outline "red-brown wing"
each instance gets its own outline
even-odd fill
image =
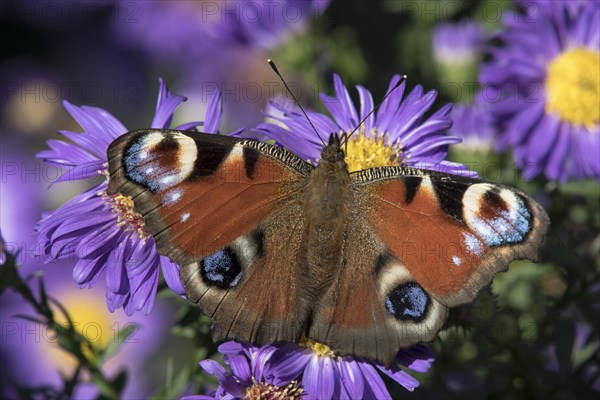
[[[217,135],[165,130],[138,130],[121,137],[112,143],[108,151],[110,179],[108,193],[125,195],[133,199],[135,211],[144,217],[146,231],[154,236],[159,251],[181,265],[185,264],[211,254],[252,230],[279,212],[301,189],[311,167],[287,151],[263,143]]]
[[[273,340],[297,340],[308,313],[297,300],[301,286],[297,262],[302,226],[297,231],[293,227],[304,220],[297,202],[312,167],[288,151],[260,142],[199,133],[165,130],[141,130],[125,134],[110,145],[108,152],[110,178],[108,194],[131,197],[136,212],[143,216],[146,231],[153,235],[160,253],[181,265],[180,275],[189,299],[198,303],[205,313],[214,317],[214,335],[218,340],[231,339],[260,341]]]
[[[421,342],[427,342],[433,340],[447,318],[447,307],[426,293],[399,259],[392,254],[371,226],[360,206],[356,203],[347,228],[347,234],[344,244],[344,264],[332,285],[318,302],[313,314],[308,337],[318,342],[327,344],[340,355],[350,354],[368,359],[374,359],[386,365],[390,365],[401,348],[406,348]]]
[[[489,284],[496,273],[506,269],[511,260],[525,258],[536,260],[538,250],[549,223],[547,215],[541,206],[521,192],[515,189],[474,179],[414,169],[389,167],[362,171],[352,176],[357,189],[363,191],[366,202],[363,206],[369,216],[369,222],[390,251],[404,264],[418,283],[430,294],[446,306],[456,306],[473,300],[481,288]]]

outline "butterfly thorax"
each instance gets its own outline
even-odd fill
[[[307,218],[307,225],[305,230],[307,267],[311,274],[319,284],[325,286],[334,277],[341,266],[342,260],[345,227],[347,222],[350,200],[350,177],[337,136],[332,135],[327,146],[323,149],[319,163],[310,176],[304,204],[304,211]]]

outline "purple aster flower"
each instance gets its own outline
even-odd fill
[[[477,176],[462,165],[445,161],[449,144],[460,143],[460,138],[446,135],[445,131],[453,124],[447,115],[452,107],[449,103],[427,117],[425,115],[430,109],[438,94],[432,90],[424,95],[422,86],[418,85],[404,98],[405,82],[402,82],[381,104],[377,112],[370,115],[348,141],[346,159],[350,172],[374,167],[407,165],[469,176]],[[335,98],[321,93],[321,100],[330,113],[332,118],[317,112],[307,112],[316,129],[322,137],[326,137],[329,133],[350,134],[375,106],[370,92],[362,86],[357,86],[360,98],[360,114],[356,109],[345,86],[338,75],[334,75]],[[273,103],[273,107],[279,108],[280,112],[266,115],[276,123],[266,122],[257,127],[257,132],[264,134],[297,154],[304,159],[317,163],[323,145],[307,119],[301,112],[288,110],[283,106]],[[398,83],[400,77],[397,75],[391,80],[388,91]]]
[[[242,398],[253,391],[269,390],[273,393],[280,393],[285,390],[307,399],[318,399],[322,400],[351,398],[370,399],[392,399],[379,372],[388,376],[410,391],[419,386],[419,381],[404,371],[403,367],[419,372],[428,372],[434,359],[433,353],[426,346],[419,345],[400,351],[389,369],[378,364],[349,356],[341,357],[334,355],[330,348],[308,339],[300,346],[291,343],[266,345],[259,348],[251,345],[228,342],[221,345],[218,350],[225,356],[225,362],[230,365],[233,374],[227,373],[224,368],[212,360],[203,360],[200,365],[208,372],[218,377],[219,387],[211,396],[195,396],[194,399],[206,399],[225,398],[229,399]]]
[[[176,293],[183,295],[184,289],[179,279],[179,267],[167,258],[158,254],[153,237],[146,232],[143,218],[133,210],[133,199],[120,195],[106,195],[107,181],[106,180],[68,201],[55,211],[45,214],[37,226],[38,240],[42,247],[41,252],[48,260],[65,259],[76,259],[72,277],[80,287],[92,287],[105,271],[107,306],[112,311],[122,307],[129,316],[138,309],[147,315],[152,309],[157,290],[159,266],[168,286]],[[105,110],[88,106],[77,107],[65,101],[65,107],[83,129],[83,133],[64,131],[59,132],[74,143],[57,140],[48,141],[49,149],[37,154],[46,161],[69,169],[56,182],[90,179],[106,175],[108,146],[114,139],[129,131],[118,120]],[[186,98],[171,94],[161,80],[156,112],[151,124],[151,128],[168,128],[175,110]],[[203,132],[216,133],[221,121],[221,98],[218,92],[209,103],[204,123],[192,122],[181,125],[176,129],[187,129],[203,124]]]
[[[485,39],[483,26],[478,23],[469,21],[464,21],[457,23],[442,23],[435,26],[432,35],[432,47],[434,59],[441,64],[456,65],[462,65],[479,61],[483,47]]]
[[[481,93],[478,93],[474,103],[464,104],[460,103],[454,106],[449,115],[453,122],[452,126],[449,130],[450,134],[455,135],[462,138],[462,142],[455,147],[455,149],[464,149],[482,151],[487,151],[492,148],[492,143],[495,137],[497,128],[495,126],[493,117],[490,110],[490,103],[480,100]]]
[[[273,370],[269,368],[269,360],[282,348],[280,344],[272,345],[268,344],[261,347],[231,341],[221,344],[218,349],[224,356],[225,362],[230,366],[232,373],[227,372],[224,367],[213,360],[208,359],[200,362],[201,367],[207,372],[217,377],[219,387],[210,395],[191,396],[184,399],[190,400],[221,399],[254,398],[272,399],[283,398],[293,400],[302,398],[303,390],[295,379],[300,372],[297,368],[291,367]]]
[[[499,149],[513,148],[515,161],[525,168],[526,176],[534,176],[542,172],[550,179],[564,181],[570,178],[581,179],[592,177],[600,180],[600,80],[597,72],[600,68],[600,4],[596,1],[522,1],[525,13],[511,13],[504,18],[504,30],[498,35],[504,46],[491,49],[492,60],[482,65],[480,78],[496,119],[501,124],[501,131],[497,143]]]

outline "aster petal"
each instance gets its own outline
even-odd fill
[[[130,301],[130,293],[121,294],[115,293],[107,289],[106,294],[106,301],[107,307],[111,313],[120,308],[123,308],[125,314],[129,316],[132,315],[134,310]]]
[[[269,361],[272,356],[277,350],[277,348],[269,344],[266,344],[257,350],[253,349],[246,350],[250,351],[249,356],[251,363],[252,375],[260,380],[264,380],[264,372],[266,369],[266,365]]]
[[[396,111],[401,103],[404,93],[406,85],[405,81],[400,84],[400,86],[396,89],[386,98],[381,103],[379,109],[376,114],[376,124],[378,128],[385,132],[387,132]],[[394,75],[391,80],[387,90],[386,94],[390,92],[400,79],[400,75]]]
[[[410,150],[406,153],[415,158],[422,154],[426,154],[437,148],[445,146],[452,144],[460,143],[461,139],[457,137],[453,136],[443,137],[435,138],[435,140],[423,140],[418,144],[410,148]]]
[[[114,249],[116,244],[119,244],[125,233],[120,229],[110,225],[105,225],[99,230],[95,230],[88,233],[79,238],[81,243],[77,248],[76,253],[79,258],[94,258],[107,251],[110,251]]]
[[[422,96],[422,87],[418,84],[404,101],[394,117],[394,126],[388,129],[391,138],[402,137],[410,129],[417,125],[423,116],[430,108],[437,96],[437,92],[433,91],[433,90]]]
[[[224,388],[227,392],[239,398],[243,398],[245,394],[244,388],[238,383],[235,380],[232,376],[228,374],[222,366],[213,360],[204,360],[200,362],[200,366],[207,372],[212,375],[216,377],[218,381],[220,386]]]
[[[327,108],[338,125],[345,131],[351,131],[359,124],[357,112],[348,91],[344,85],[342,80],[339,75],[334,74],[333,78],[336,97],[334,98],[325,95],[321,95],[321,99],[326,108]]]
[[[263,133],[276,141],[281,145],[288,148],[293,149],[296,155],[305,160],[312,159],[318,159],[320,155],[321,143],[311,141],[296,134],[297,131],[292,132],[277,125],[264,123],[259,125],[256,129],[259,133]]]
[[[133,240],[133,243],[126,260],[127,262],[127,273],[130,278],[134,278],[142,274],[154,264],[158,264],[158,255],[156,251],[154,240],[149,238],[146,240]]]
[[[170,126],[174,111],[181,103],[187,100],[185,97],[171,94],[161,77],[159,80],[159,97],[157,103],[156,112],[151,124],[152,128],[166,129]]]
[[[574,169],[573,175],[582,178],[590,176],[600,179],[600,140],[598,140],[600,133],[597,128],[596,132],[589,132],[585,127],[572,127],[573,134],[572,144],[574,148],[572,157]]]
[[[325,400],[332,399],[335,387],[335,383],[339,378],[339,371],[337,370],[337,366],[335,366],[331,357],[320,357],[319,383],[320,389],[316,398]]]
[[[357,364],[361,371],[364,377],[364,381],[366,384],[364,388],[364,399],[383,400],[390,400],[392,399],[382,379],[376,371],[374,367],[368,363],[362,362],[358,362]]]
[[[245,355],[225,355],[225,362],[230,365],[232,371],[235,376],[246,385],[252,385],[252,373],[248,364],[248,360]]]
[[[405,388],[410,391],[414,391],[415,388],[419,386],[419,381],[407,373],[396,366],[393,365],[389,370],[378,365],[378,369],[397,382]]]
[[[63,236],[71,234],[75,232],[84,230],[88,231],[92,230],[91,234],[97,234],[100,225],[104,226],[108,222],[117,219],[109,212],[96,212],[98,211],[89,214],[89,218],[83,220],[78,214],[74,213],[75,215],[62,218],[59,226],[53,232],[50,239],[55,240]],[[75,212],[85,212],[85,207],[81,207]]]
[[[521,141],[523,136],[521,132],[527,132],[540,120],[543,114],[544,105],[543,103],[539,103],[519,113],[509,122],[504,135],[503,134],[504,140],[496,142],[501,149],[505,148],[509,145],[514,145]]]
[[[128,293],[130,286],[126,271],[124,257],[125,259],[125,252],[128,246],[127,241],[119,241],[118,245],[113,250],[106,269],[106,283],[109,290],[117,294],[124,294]]]
[[[78,164],[96,161],[97,157],[94,156],[80,147],[71,143],[53,139],[47,141],[48,146],[51,149],[42,151],[36,154],[36,157],[53,164],[64,165],[78,165]]]
[[[88,135],[94,136],[94,142],[90,142],[92,146],[85,149],[97,155],[102,159],[106,159],[106,152],[110,143],[115,139],[128,131],[113,115],[102,109],[96,107],[84,106],[78,107],[73,105],[67,101],[63,101],[64,106],[71,115],[78,123]]]
[[[567,154],[570,150],[571,143],[570,142],[570,125],[563,123],[559,130],[557,140],[553,146],[553,150],[550,155],[545,168],[545,173],[550,179],[563,181],[567,177],[563,168]]]
[[[206,113],[204,124],[203,132],[210,133],[218,133],[222,120],[223,114],[222,95],[220,91],[216,91],[212,96],[209,101]]]
[[[425,373],[431,368],[431,364],[435,361],[435,353],[426,346],[419,344],[407,349],[400,350],[397,355],[396,361],[405,366],[415,371]]]
[[[185,289],[179,275],[179,266],[168,258],[164,256],[160,256],[160,263],[163,276],[168,287],[175,293],[181,296],[185,296]]]
[[[320,369],[319,356],[313,355],[307,364],[306,368],[302,377],[302,386],[309,398],[313,399],[320,399],[319,395],[320,393]]]
[[[175,127],[174,129],[179,130],[195,130],[199,127],[203,126],[205,124],[201,121],[191,121],[193,122],[184,123]]]
[[[100,171],[104,170],[104,161],[100,160],[101,161],[88,162],[72,167],[59,177],[53,184],[61,182],[70,181],[83,180],[97,177]]]
[[[138,310],[147,315],[153,307],[156,295],[158,284],[158,257],[154,256],[155,263],[146,272],[146,273],[135,278],[129,280],[131,296],[131,302],[135,309]]]
[[[357,85],[356,87],[359,93],[360,103],[361,107],[360,112],[360,118],[361,122],[374,108],[373,99],[371,93],[367,89],[360,85]],[[365,134],[369,135],[374,126],[375,120],[375,116],[373,112],[365,121],[364,124]]]
[[[106,161],[106,149],[99,147],[97,142],[94,136],[86,132],[82,132],[82,133],[63,130],[60,130],[59,133],[74,143],[76,145],[73,147],[79,147],[92,155],[94,160],[102,160]]]
[[[583,39],[584,37],[583,41],[587,46],[589,48],[597,51],[600,50],[600,26],[597,22],[600,18],[600,9],[595,2],[596,6],[594,11],[589,13],[589,24],[587,25],[588,31],[587,33],[584,33],[585,25],[580,26],[576,36]],[[594,7],[594,2],[589,2],[587,7]],[[586,11],[584,14],[588,14]]]
[[[404,148],[408,149],[415,153],[417,153],[414,149],[415,144],[417,145],[422,142],[427,135],[436,134],[436,136],[440,138],[451,137],[459,140],[451,143],[459,143],[460,139],[455,136],[446,136],[440,133],[449,128],[452,123],[450,119],[446,117],[436,118],[432,117],[422,124],[409,132],[404,136],[399,139]],[[394,140],[391,137],[390,140]]]
[[[299,347],[295,344],[291,343],[286,343],[274,353],[265,367],[264,376],[275,385],[281,386],[286,384],[297,378],[306,367],[311,358],[310,354],[304,349]]]
[[[356,361],[349,358],[344,358],[339,364],[343,386],[351,399],[362,399],[363,397],[365,383],[363,374]]]
[[[223,343],[218,346],[218,351],[223,354],[228,355],[238,355],[244,353],[245,349],[245,346],[240,343],[233,341],[229,341]]]
[[[560,123],[558,117],[553,115],[547,115],[532,131],[530,141],[533,145],[529,147],[528,155],[527,158],[534,163],[539,163],[543,162],[555,141],[555,139],[558,133]],[[538,166],[537,170],[543,170],[542,166]]]
[[[78,260],[73,269],[73,279],[77,284],[82,285],[88,285],[92,287],[100,273],[102,272],[105,266],[106,258],[107,257],[103,256],[95,259],[78,259]]]

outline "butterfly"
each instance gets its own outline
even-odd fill
[[[339,136],[331,134],[315,167],[284,148],[254,140],[176,130],[143,129],[127,133],[114,141],[108,149],[109,171],[109,194],[119,193],[133,199],[135,211],[144,217],[146,230],[153,235],[159,252],[178,264],[187,297],[213,318],[212,334],[215,341],[236,340],[260,345],[271,342],[299,342],[303,336],[329,346],[338,355],[353,355],[390,365],[399,349],[433,340],[447,319],[448,308],[471,302],[499,271],[504,271],[511,260],[526,258],[535,261],[550,220],[541,206],[518,190],[476,179],[403,166],[378,167],[349,173]]]

